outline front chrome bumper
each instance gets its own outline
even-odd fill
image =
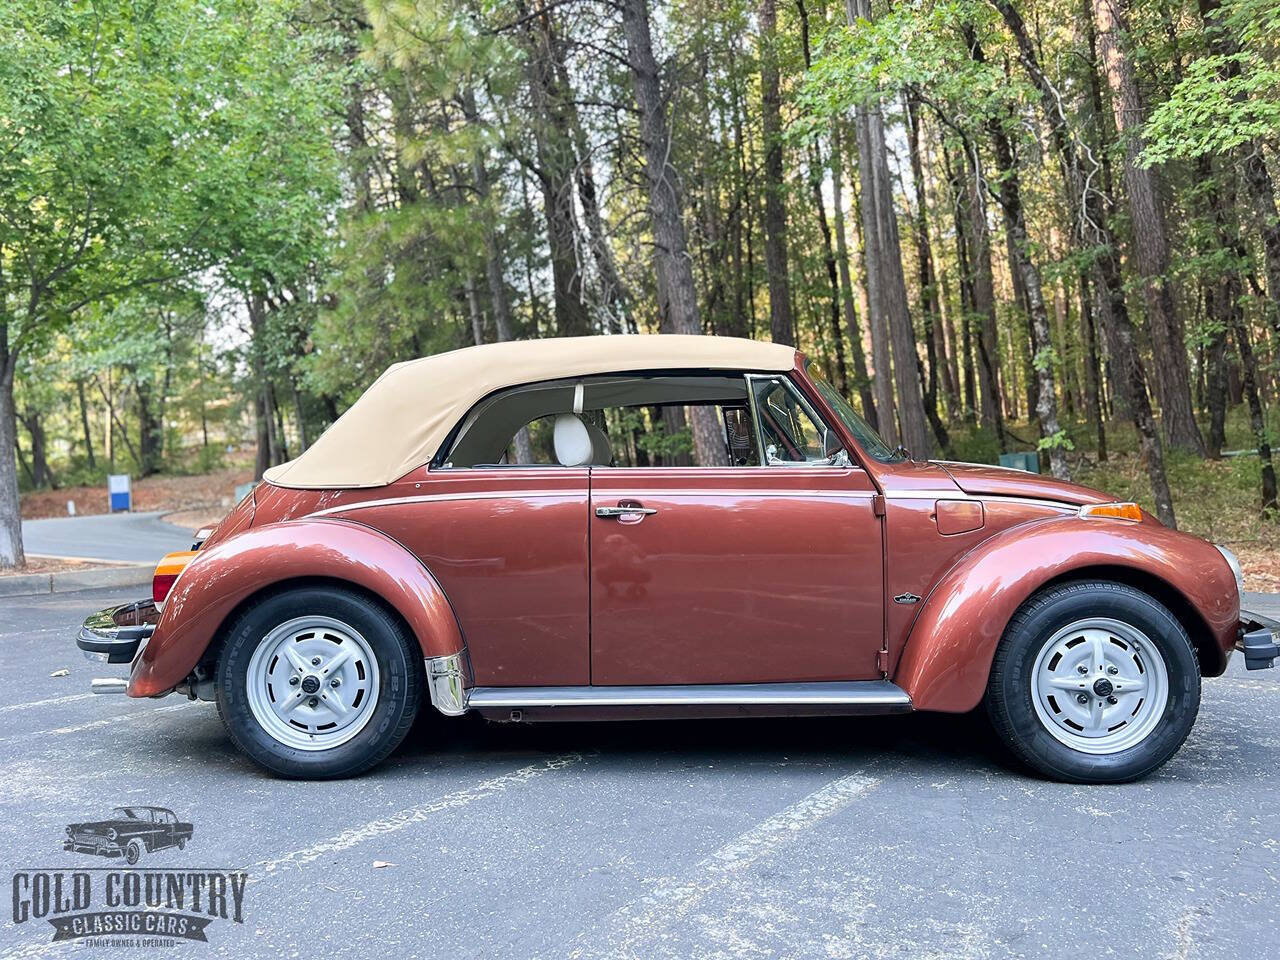
[[[1273,668],[1275,659],[1280,656],[1280,622],[1258,614],[1242,611],[1240,634],[1236,647],[1243,652],[1247,670],[1255,670]]]

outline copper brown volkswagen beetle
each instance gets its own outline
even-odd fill
[[[276,469],[189,553],[170,556],[157,570],[152,600],[102,612],[87,620],[78,642],[89,655],[131,666],[128,695],[157,698],[175,691],[216,702],[232,739],[262,766],[289,777],[336,777],[364,771],[395,750],[425,699],[440,713],[526,721],[599,717],[854,714],[971,710],[982,702],[1013,753],[1046,776],[1072,781],[1113,782],[1142,777],[1166,761],[1182,744],[1198,713],[1201,676],[1219,676],[1239,643],[1250,667],[1270,666],[1276,651],[1269,624],[1240,615],[1241,569],[1229,551],[1164,527],[1138,507],[1082,487],[1012,470],[909,459],[889,448],[803,356],[784,346],[713,337],[606,336],[486,345],[394,365],[304,455]],[[696,454],[672,454],[671,438],[689,422],[703,425]]]

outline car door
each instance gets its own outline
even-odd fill
[[[590,476],[591,682],[596,685],[658,685],[878,679],[877,654],[883,641],[882,524],[874,509],[875,488],[865,471],[840,457],[835,464],[822,458],[822,421],[785,376],[754,378],[751,385],[760,465],[721,467],[592,467]]]

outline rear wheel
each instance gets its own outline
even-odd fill
[[[269,596],[240,615],[230,629],[217,666],[217,700],[219,712],[234,742],[254,760],[278,775],[299,778],[329,778],[355,775],[381,762],[404,739],[417,713],[423,685],[420,649],[397,619],[376,603],[355,592],[339,588],[310,587]]]
[[[1168,610],[1154,598],[1127,585],[1102,581],[1063,584],[1036,595],[1021,607],[1008,626],[993,663],[985,700],[995,729],[1019,760],[1053,779],[1086,783],[1123,782],[1143,777],[1167,761],[1183,744],[1196,718],[1200,697],[1199,664],[1186,630]]]

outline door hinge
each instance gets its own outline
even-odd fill
[[[882,517],[886,516],[886,502],[883,494],[875,494],[872,499],[873,512],[875,516]]]
[[[889,659],[889,653],[887,649],[882,649],[877,651],[876,662],[876,668],[886,679],[888,675]]]

